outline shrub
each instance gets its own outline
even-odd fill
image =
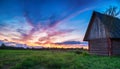
[[[85,56],[89,56],[90,54],[89,55],[88,51],[82,51],[82,55]]]
[[[76,54],[82,54],[82,51],[76,50],[78,51],[75,51]]]

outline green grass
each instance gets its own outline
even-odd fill
[[[89,55],[86,53],[82,53],[80,54],[75,52],[69,51],[66,52],[62,51],[44,51],[22,50],[0,50],[0,69],[120,69],[120,57],[118,56],[114,57],[116,56],[109,57],[105,56],[101,56]]]

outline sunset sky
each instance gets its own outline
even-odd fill
[[[120,6],[120,1],[118,0],[0,0],[0,40],[3,41],[15,43],[25,44],[29,46],[35,46],[54,47],[74,47],[79,47],[78,43],[79,44],[84,44],[83,39],[91,16],[93,11],[98,11],[102,13],[111,5],[114,6]]]

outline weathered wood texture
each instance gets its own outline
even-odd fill
[[[119,40],[117,39],[118,40],[113,39],[112,42],[112,55],[120,55],[120,38]]]
[[[106,38],[106,34],[104,24],[103,26],[103,22],[102,24],[100,20],[98,17],[96,17],[93,24],[92,23],[91,29],[89,33],[89,37],[88,35],[87,39],[90,40],[102,38]]]
[[[90,47],[89,45],[89,50],[91,54],[102,55],[108,55],[108,43],[107,39],[96,39],[94,40],[90,40],[89,43]]]

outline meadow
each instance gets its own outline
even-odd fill
[[[112,57],[106,56],[102,56],[90,55],[86,52],[85,51],[81,53],[77,51],[65,51],[49,50],[0,50],[0,69],[120,69],[120,57],[118,56],[110,56]]]

